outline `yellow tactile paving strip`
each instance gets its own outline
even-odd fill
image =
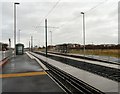
[[[0,74],[0,78],[5,78],[18,77],[31,76],[42,75],[46,75],[47,73],[43,71],[41,72],[31,72],[23,73],[19,73],[7,74]]]

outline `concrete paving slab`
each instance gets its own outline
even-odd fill
[[[24,77],[8,78],[4,78],[2,82],[2,91],[5,92],[64,92],[53,80],[48,77],[48,75],[39,75],[41,76],[36,76]]]
[[[17,73],[30,72],[39,71],[43,71],[42,67],[36,62],[36,60],[31,59],[25,54],[23,55],[19,55],[14,58],[11,58],[8,62],[2,69],[2,73],[4,74],[13,73]]]
[[[27,93],[32,92],[52,92],[56,93],[59,92],[64,93],[63,89],[55,82],[49,77],[49,76],[43,69],[38,62],[34,59],[29,58],[27,55],[28,54],[23,54],[25,55],[19,55],[14,58],[10,59],[8,63],[7,62],[5,66],[4,66],[2,70],[2,74],[0,74],[0,76],[2,79],[2,92],[5,92],[2,94],[6,94],[7,91],[7,94],[11,93],[12,92],[19,92],[21,94],[20,92],[29,92]]]

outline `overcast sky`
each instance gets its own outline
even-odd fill
[[[118,42],[118,0],[60,0],[56,7],[50,12],[50,11],[56,3],[58,0],[27,0],[23,2],[20,1],[22,0],[17,0],[17,2],[20,2],[20,5],[17,5],[17,43],[19,40],[19,28],[20,30],[20,42],[25,44],[26,48],[29,44],[30,38],[30,36],[33,36],[34,45],[42,46],[45,45],[45,31],[44,27],[37,27],[40,26],[44,26],[44,17],[47,15],[48,22],[48,26],[53,27],[59,27],[57,28],[48,28],[48,39],[48,44],[51,44],[51,39],[50,35],[51,33],[49,31],[52,31],[52,40],[52,44],[57,45],[55,44],[70,43],[76,43],[83,44],[82,18],[81,11],[85,12],[85,16],[86,36],[86,44],[91,44],[92,42],[95,44],[109,44],[107,43],[113,44],[117,44]],[[13,14],[13,1],[9,2],[8,1],[10,0],[5,0],[3,1],[5,2],[1,1],[0,6],[1,11],[0,18],[2,20],[1,25],[0,42],[3,42],[8,43],[8,39],[11,38],[12,44],[13,47],[13,38],[14,28],[13,30],[14,25]],[[15,3],[16,0],[14,0]]]

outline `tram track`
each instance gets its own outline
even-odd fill
[[[95,88],[80,80],[65,72],[46,62],[37,57],[35,58],[37,58],[50,70],[46,70],[46,71],[59,85],[65,90],[67,94],[79,94],[77,93],[82,94],[106,94],[101,91]]]
[[[48,54],[48,58],[55,59],[53,60],[59,61],[66,64],[79,68],[83,70],[88,71],[95,74],[108,78],[115,81],[120,82],[120,70],[118,69],[116,69],[112,68],[99,65],[95,64],[91,64],[86,62],[83,62],[71,59],[61,57],[52,55],[50,54]],[[45,54],[43,53],[35,52],[35,53],[45,56]]]

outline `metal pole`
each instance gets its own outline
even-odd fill
[[[45,19],[45,31],[46,43],[46,58],[47,56],[47,19]]]
[[[11,49],[11,39],[9,37],[9,49]]]
[[[93,51],[92,56],[93,59],[94,55],[93,57],[94,54],[94,45],[92,41],[92,49]]]
[[[19,28],[19,44],[20,42],[20,32],[21,30]]]
[[[9,54],[10,58],[12,54],[11,51],[11,39],[9,37]]]
[[[31,35],[31,51],[33,51],[33,37]]]
[[[84,50],[84,58],[85,56],[85,17],[84,12],[81,12],[82,15],[83,13],[83,38]]]
[[[14,3],[14,58],[16,55],[16,4],[21,4],[19,3]]]
[[[16,4],[14,2],[14,58],[16,55],[16,46],[15,48],[16,44]]]
[[[51,35],[51,47],[52,45],[52,31],[50,31]]]
[[[30,50],[30,40],[29,42],[29,52]]]

